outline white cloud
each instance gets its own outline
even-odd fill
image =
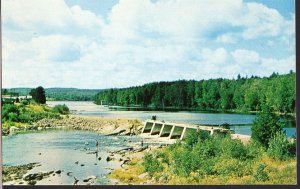
[[[141,84],[153,81],[185,79],[208,79],[214,77],[226,77],[231,78],[239,73],[247,75],[268,75],[275,71],[282,73],[294,68],[295,60],[291,46],[294,42],[295,26],[294,28],[295,16],[290,20],[283,18],[277,10],[269,8],[259,3],[246,3],[241,0],[213,0],[209,1],[203,0],[169,0],[153,2],[149,0],[121,0],[111,10],[108,19],[104,19],[88,10],[84,10],[79,6],[68,7],[63,0],[4,0],[3,7],[3,87],[42,85],[46,87],[70,87],[95,88],[122,87]],[[260,40],[264,43],[276,45],[280,48],[291,48],[291,52],[283,57],[267,57],[253,47],[243,46],[238,42],[241,40]]]
[[[231,53],[236,63],[244,65],[254,64],[260,61],[260,57],[258,53],[257,52],[244,49],[237,49]]]

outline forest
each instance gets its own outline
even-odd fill
[[[252,76],[249,78],[245,78],[238,75],[236,79],[222,79],[224,78],[195,81],[196,80],[181,80],[169,82],[155,82],[146,84],[142,86],[138,86],[120,89],[110,89],[99,92],[95,97],[95,103],[100,105],[103,100],[109,105],[130,106],[161,108],[184,108],[200,110],[234,111],[239,112],[261,111],[263,104],[272,107],[276,112],[287,113],[291,113],[295,112],[295,98],[296,100],[295,83],[296,75],[292,70],[290,73],[281,75],[274,73],[270,76],[261,78],[256,76]]]
[[[93,101],[96,94],[102,90],[100,89],[87,89],[67,88],[46,88],[45,91],[47,101]],[[22,96],[29,95],[29,94],[32,89],[30,88],[12,88],[10,89],[2,89],[2,93],[3,95]]]

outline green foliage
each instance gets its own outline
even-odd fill
[[[264,164],[259,164],[259,165],[255,173],[254,178],[258,181],[263,181],[263,182],[268,180],[269,178],[269,177],[266,171],[265,172],[266,165]]]
[[[210,136],[211,135],[207,132],[202,130],[197,131],[199,132],[192,132],[188,133],[188,134],[185,140],[187,146],[189,147],[193,147],[194,145],[195,144],[199,141],[203,141],[209,138]]]
[[[17,116],[19,115],[19,110],[17,106],[13,104],[4,104],[2,107],[2,120],[5,121],[15,121]]]
[[[26,99],[24,99],[21,101],[21,105],[25,106],[30,104],[30,101]]]
[[[281,126],[279,123],[279,116],[275,114],[273,109],[272,108],[268,106],[264,106],[262,112],[259,113],[255,119],[253,123],[252,130],[252,135],[251,137],[255,140],[261,143],[263,146],[268,147],[269,140],[276,134],[274,133],[281,131]]]
[[[259,142],[255,140],[251,140],[246,146],[247,152],[248,157],[252,159],[253,158],[257,157],[261,157],[264,151],[265,151],[265,147],[262,146]]]
[[[248,157],[248,152],[246,147],[241,141],[237,139],[238,140],[233,140],[229,138],[227,138],[222,141],[225,141],[221,144],[222,146],[223,155],[225,155],[229,157],[241,160],[246,160]]]
[[[283,151],[286,154],[290,152],[293,147],[286,144],[296,144],[294,143],[287,143],[286,138],[282,139],[283,136],[278,134],[277,136],[269,141],[271,146],[266,152],[266,148],[259,142],[254,140],[245,145],[241,141],[236,139],[234,140],[227,136],[216,135],[201,137],[201,132],[196,132],[193,134],[189,134],[184,142],[178,142],[156,152],[152,155],[148,153],[143,160],[142,165],[151,177],[159,177],[164,173],[169,175],[163,183],[168,183],[168,179],[176,178],[186,179],[189,183],[189,179],[194,179],[191,181],[201,182],[209,178],[217,178],[223,182],[232,183],[226,179],[231,178],[235,181],[243,179],[242,183],[265,183],[274,182],[274,176],[273,172],[278,170],[273,167],[275,165],[281,169],[283,165],[265,155],[273,157],[273,153],[281,155]]]
[[[40,104],[45,104],[46,102],[45,90],[43,90],[45,89],[41,86],[37,87],[36,89],[32,89],[30,93],[30,94],[35,102],[39,103]]]
[[[95,96],[98,92],[103,91],[100,89],[87,89],[67,88],[46,88],[45,91],[46,96],[47,100],[62,101],[93,101]],[[31,89],[29,88],[14,88],[10,89],[4,89],[1,91],[6,91],[6,95],[10,95],[11,94],[14,96],[18,96],[18,95],[22,96],[26,96]]]
[[[289,142],[286,136],[283,132],[277,132],[274,137],[270,139],[269,143],[269,147],[267,152],[269,156],[275,159],[281,160],[285,160],[289,158],[294,157],[296,153],[296,149],[295,146],[296,146],[295,142]]]
[[[50,88],[46,89],[46,95],[47,99],[51,100],[60,101],[93,101],[96,94],[103,90],[97,89],[85,89],[67,88]]]
[[[65,115],[69,114],[69,112],[70,112],[68,107],[64,104],[62,105],[55,105],[54,109],[53,107],[53,112],[56,113],[62,114]]]
[[[14,125],[15,122],[26,123],[31,123],[35,122],[44,118],[56,118],[56,119],[60,118],[60,115],[57,113],[49,112],[48,110],[44,110],[42,107],[42,111],[36,111],[32,110],[26,106],[21,104],[18,106],[14,104],[4,104],[2,107],[2,119],[3,123],[9,123],[9,125]]]
[[[214,79],[197,81],[191,80],[190,81],[182,80],[170,82],[159,82],[149,83],[141,86],[119,89],[112,89],[100,91],[95,97],[95,103],[100,104],[103,100],[111,105],[130,106],[135,106],[150,107],[162,109],[167,108],[194,108],[202,110],[216,110],[229,111],[233,110],[242,112],[253,111],[260,111],[265,104],[274,108],[274,111],[286,113],[295,111],[295,73],[291,73],[284,75],[276,75],[276,77],[264,78],[254,77],[254,76],[248,79],[240,77],[236,80],[222,79]]]
[[[151,177],[155,174],[154,173],[162,171],[163,169],[161,162],[158,161],[157,157],[150,154],[146,154],[144,158],[143,165],[145,169],[146,173],[147,171]]]

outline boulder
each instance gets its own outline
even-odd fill
[[[62,171],[61,170],[57,170],[58,171],[54,171],[56,172],[54,173],[61,174]]]
[[[18,130],[20,129],[14,126],[11,126],[10,128],[10,132],[13,132]]]
[[[107,162],[114,160],[114,157],[108,156],[106,159]]]
[[[23,179],[26,181],[38,180],[42,180],[43,178],[43,173],[39,172],[40,173],[35,173],[26,175]]]

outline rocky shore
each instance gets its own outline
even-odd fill
[[[12,180],[16,181],[20,184],[25,184],[25,182],[26,181],[22,180],[24,175],[30,170],[36,167],[41,165],[37,163],[28,163],[30,164],[15,166],[8,166],[4,165],[3,168],[2,172],[3,178],[3,182],[12,181]],[[27,181],[29,181],[28,179]],[[29,182],[28,184],[30,184]]]
[[[14,133],[19,131],[30,130],[40,130],[52,128],[66,128],[78,130],[86,130],[96,132],[101,134],[110,135],[136,135],[140,133],[143,126],[141,121],[136,119],[114,118],[99,117],[77,116],[72,115],[70,116],[66,116],[61,119],[43,119],[31,125],[24,126],[20,127],[11,126],[9,132],[3,133],[3,135],[7,135],[10,133]]]

